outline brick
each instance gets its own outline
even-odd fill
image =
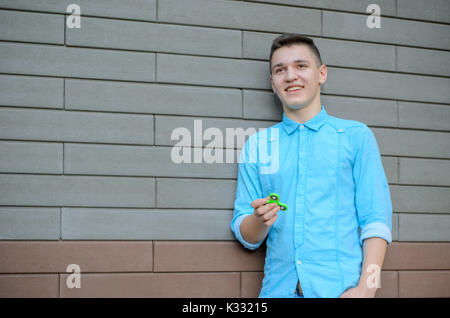
[[[447,76],[450,72],[450,63],[448,62],[450,58],[450,52],[446,51],[431,50],[414,48],[402,47],[398,46],[397,48],[397,55],[398,71],[412,73],[428,74],[433,75]],[[427,7],[425,4],[421,7]]]
[[[344,1],[322,0],[258,0],[254,1],[264,3],[269,3],[285,4],[295,6],[313,7],[323,9],[327,9],[349,11],[359,12],[366,13],[367,6],[373,2],[370,0],[350,0]],[[381,0],[376,3],[382,8],[382,15],[395,15],[395,0]]]
[[[398,127],[398,122],[397,105],[395,101],[361,98],[323,95],[321,98],[322,103],[327,109],[328,114],[337,117],[346,119],[359,121],[371,126],[394,127]]]
[[[448,14],[450,11],[450,3],[446,0],[435,0],[427,1],[426,5],[424,5],[423,1],[417,0],[397,0],[397,16],[402,17],[414,19],[427,20],[434,22],[439,22],[450,23],[450,18]]]
[[[392,216],[392,241],[398,241],[398,213],[396,213],[394,212]]]
[[[448,137],[449,133],[424,131],[404,129],[372,128],[374,134],[381,149],[382,154],[387,155],[402,156],[443,158],[442,159],[450,158],[450,140]]]
[[[24,275],[6,275],[0,274],[0,298],[59,298],[59,279],[58,275],[38,275],[34,274]]]
[[[110,20],[91,18],[84,18],[82,28],[78,29],[67,29],[66,38],[66,44],[73,46],[82,46],[123,49],[146,51],[153,51],[177,53],[232,57],[241,57],[241,32],[239,31],[164,24],[150,23],[119,20]]]
[[[58,143],[30,142],[0,141],[0,172],[34,173],[62,174],[63,168],[63,149],[62,144]]]
[[[214,272],[249,271],[263,271],[265,252],[262,248],[255,251],[246,251],[238,242],[207,242],[203,241],[199,242],[179,241],[156,241],[154,248],[154,272]]]
[[[329,66],[352,67],[356,67],[368,69],[391,70],[396,70],[395,59],[395,47],[390,45],[385,45],[341,40],[337,40],[311,37],[314,41],[320,52],[323,63]],[[279,34],[253,32],[243,31],[243,57],[247,58],[269,60],[270,54],[270,47],[273,41]]]
[[[399,158],[399,182],[405,184],[433,185],[436,186],[450,186],[450,160],[427,159],[409,158]]]
[[[377,290],[375,297],[378,298],[397,298],[398,296],[398,273],[395,271],[387,271],[383,270],[381,271],[380,280],[380,289]]]
[[[450,215],[435,215],[413,214],[399,214],[399,241],[441,241],[450,242],[450,235],[448,230],[450,226]]]
[[[131,0],[126,2],[118,0],[98,0],[94,1],[88,0],[77,0],[76,4],[80,6],[82,16],[87,16],[91,15],[95,16],[110,17],[145,20],[156,20],[156,0]],[[60,13],[66,13],[67,9],[67,6],[74,2],[71,0],[62,0],[58,1],[50,0],[37,0],[33,1],[23,0],[17,0],[13,1],[7,0],[0,0],[0,7],[5,8],[24,10],[41,11]]]
[[[70,206],[113,207],[154,207],[155,178],[102,177],[86,176],[60,176],[38,175],[24,175],[4,174],[0,176],[0,186],[2,190],[0,193],[0,205],[6,205],[37,206]]]
[[[76,241],[43,242],[33,241],[9,242],[0,241],[0,250],[3,257],[0,263],[0,272],[5,273],[66,273],[68,265],[73,264],[79,265],[81,273],[90,272],[130,272],[153,271],[153,242],[110,242],[88,241],[90,242]]]
[[[440,105],[404,102],[398,102],[399,122],[399,127],[406,128],[412,128],[432,130],[443,130],[450,131],[450,126],[447,119],[450,117],[450,107],[446,105]]]
[[[89,110],[99,111],[172,114],[217,117],[233,117],[242,118],[242,95],[239,89],[230,89],[173,85],[114,82],[108,81],[95,81],[66,79],[65,92],[66,109]]]
[[[277,122],[259,121],[251,121],[232,119],[199,118],[175,116],[167,116],[157,115],[155,118],[155,145],[178,145],[182,142],[187,142],[186,137],[174,136],[174,140],[170,139],[175,129],[184,128],[190,132],[190,145],[195,147],[200,146],[200,141],[204,147],[215,148],[222,148],[220,147],[207,146],[213,141],[204,139],[202,137],[207,129],[212,128],[218,129],[220,133],[217,130],[216,143],[222,141],[223,148],[234,149],[241,149],[249,136],[259,131],[275,124]],[[227,137],[227,128],[230,132],[235,132],[235,135],[242,136],[242,138],[235,137],[234,141]],[[198,126],[198,132],[193,129]],[[195,120],[199,120],[196,127]],[[195,144],[197,139],[199,144]],[[224,157],[223,162],[226,162]],[[219,137],[221,133],[222,138]]]
[[[155,81],[155,53],[132,52],[66,47],[51,46],[31,44],[7,43],[0,43],[0,71],[6,73],[71,77],[125,80],[138,81]]]
[[[381,98],[427,102],[448,103],[450,99],[450,91],[447,89],[450,85],[450,79],[426,76],[404,74],[380,72],[360,70],[338,69],[329,67],[327,81],[322,88],[322,92],[326,94],[347,95],[353,96]]]
[[[157,82],[202,85],[240,88],[258,88],[267,89],[271,88],[268,75],[269,67],[267,62],[245,60],[208,57],[203,57],[163,54],[157,53]]]
[[[390,185],[390,189],[393,207],[394,211],[398,212],[421,213],[448,213],[448,208],[450,205],[450,194],[449,192],[450,188],[426,186],[412,186]]]
[[[157,178],[157,207],[166,208],[206,208],[229,209],[233,209],[236,185],[236,180],[186,179],[164,178]]]
[[[119,175],[136,176],[179,177],[225,178],[237,179],[237,163],[193,163],[175,163],[172,159],[171,155],[173,148],[169,147],[130,146],[120,145],[105,145],[79,144],[65,143],[64,160],[65,174]],[[198,150],[191,149],[191,154]]]
[[[31,208],[17,207],[0,207],[0,239],[5,240],[58,240],[60,237],[60,208],[45,208],[35,207]]]
[[[185,0],[182,4],[178,1],[174,0],[160,0],[158,3],[158,21],[211,26],[252,30],[283,32],[297,32],[301,29],[303,34],[316,35],[321,35],[321,15],[320,10],[287,7],[281,6],[240,2],[236,1],[214,0]]]
[[[241,298],[257,298],[259,295],[262,285],[262,281],[264,276],[264,272],[242,272],[241,275]]]
[[[384,17],[381,18],[381,27],[372,29],[368,28],[366,24],[368,14],[355,14],[327,11],[323,11],[323,36],[328,37],[340,38],[402,45],[442,49],[447,49],[450,45],[448,34],[449,30],[448,25],[414,21]]]
[[[0,75],[0,85],[2,88],[0,95],[0,104],[3,106],[39,107],[52,108],[63,108],[63,79],[51,78],[4,75]],[[45,94],[41,93],[45,90]]]
[[[61,274],[60,284],[61,292],[61,297],[67,297],[71,298],[80,297],[108,298],[125,297],[139,298],[143,297],[158,298],[232,298],[239,297],[240,279],[239,273],[170,273],[166,274],[140,273],[134,274],[86,274],[81,276],[81,288],[76,288],[70,289],[66,287],[67,274]]]
[[[398,158],[392,157],[387,157],[383,156],[381,157],[384,170],[389,184],[390,183],[398,183],[399,178],[398,177]]]
[[[60,15],[23,12],[0,10],[0,18],[1,24],[0,39],[10,41],[37,42],[55,44],[64,44],[64,17]]]
[[[0,109],[0,138],[8,139],[63,141],[115,143],[146,144],[153,144],[153,115],[118,114],[87,112],[48,110],[8,109]]]
[[[450,243],[420,243],[394,242],[388,247],[383,266],[383,269],[388,270],[446,270],[450,269]]]
[[[230,228],[232,210],[176,210],[166,209],[162,210],[128,209],[97,209],[63,208],[62,221],[62,238],[66,240],[83,240],[87,239],[96,240],[235,240]]]
[[[443,297],[447,298],[450,297],[450,271],[399,271],[399,298],[427,298],[429,297],[434,298]]]
[[[341,118],[360,121],[370,125],[393,127],[398,127],[397,112],[397,105],[395,101],[381,100],[362,98],[347,97],[341,96],[330,96],[321,94],[321,101],[326,109],[329,115]],[[271,92],[252,90],[245,89],[243,93],[243,118],[248,119],[257,119],[281,121],[283,112],[281,104],[275,94]]]
[[[283,110],[282,105],[277,96],[272,92],[253,90],[243,89],[243,119],[251,119],[272,120],[277,122],[282,121],[283,115]]]

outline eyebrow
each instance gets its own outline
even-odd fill
[[[303,63],[305,62],[309,64],[310,62],[307,60],[297,59],[299,60],[296,60],[292,63]],[[274,65],[273,64],[272,70],[273,70],[277,67],[285,65],[282,63],[278,63]]]

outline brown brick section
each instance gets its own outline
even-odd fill
[[[0,297],[241,297],[246,298],[258,296],[263,276],[264,256],[264,249],[249,251],[236,242],[224,241],[30,241],[0,241]],[[450,243],[404,243],[394,242],[388,248],[381,278],[381,288],[377,293],[377,297],[450,297]],[[81,271],[81,288],[68,288],[66,282],[68,275],[66,269],[69,264],[79,264]]]

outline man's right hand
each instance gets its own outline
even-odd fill
[[[278,216],[277,214],[280,209],[280,207],[275,203],[266,204],[266,202],[270,199],[268,196],[267,198],[263,198],[255,200],[251,203],[251,205],[254,209],[254,214],[258,220],[262,223],[263,223],[268,227],[272,226],[276,220]]]

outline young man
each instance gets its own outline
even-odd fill
[[[281,100],[284,112],[282,122],[251,136],[241,151],[233,219],[230,226],[237,239],[247,248],[256,249],[267,238],[267,246],[261,297],[373,297],[379,284],[379,277],[387,246],[391,241],[392,205],[388,186],[376,140],[371,130],[363,122],[341,119],[328,115],[320,100],[320,88],[327,80],[327,68],[322,63],[319,51],[310,38],[292,34],[284,34],[273,41],[270,57],[270,78],[273,91]],[[286,203],[289,209],[280,211],[276,203],[266,204],[269,193],[278,193],[281,202]],[[267,172],[267,165],[278,167]],[[264,155],[270,148],[271,155]]]

